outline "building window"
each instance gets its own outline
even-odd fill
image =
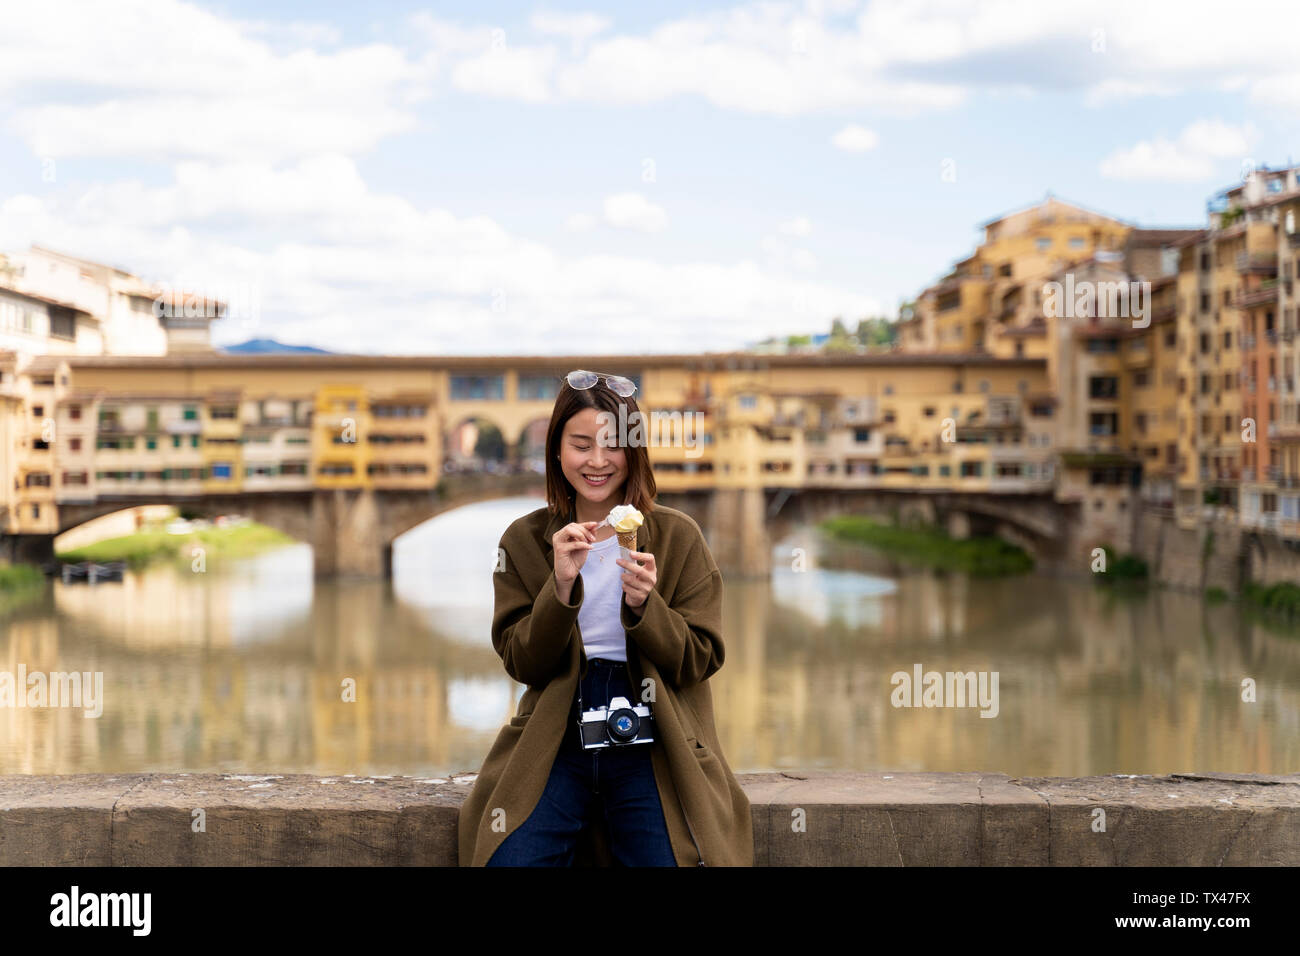
[[[211,474],[213,478],[222,479],[229,479],[232,474],[232,465],[228,462],[213,462]]]
[[[1089,394],[1091,399],[1105,399],[1109,400],[1118,398],[1118,378],[1114,376],[1092,376],[1089,380]]]
[[[72,437],[69,441],[71,451],[77,451],[81,450],[81,437]]]
[[[757,397],[752,394],[741,394],[738,398],[739,407],[743,409],[754,409],[757,405]]]
[[[1089,434],[1096,437],[1108,437],[1116,435],[1118,431],[1118,418],[1117,413],[1109,412],[1102,413],[1098,412],[1089,414]]]
[[[553,400],[558,391],[559,384],[561,380],[560,376],[529,374],[519,374],[517,378],[517,397],[521,400]]]
[[[1040,237],[1036,239],[1036,249],[1039,251],[1045,251],[1051,247],[1051,239],[1048,237]]]
[[[963,461],[960,465],[960,474],[962,478],[973,477],[982,477],[983,465],[983,461]]]
[[[452,375],[450,382],[450,396],[452,400],[504,400],[504,375]]]
[[[81,406],[78,404],[69,405],[69,419],[74,420],[81,420]]]
[[[190,421],[198,420],[198,410],[196,406],[188,405],[183,407],[183,420]]]
[[[1082,249],[1085,245],[1085,240],[1081,237],[1071,237],[1068,241],[1069,247],[1072,249]]]

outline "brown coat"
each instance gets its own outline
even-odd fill
[[[635,549],[655,554],[658,580],[639,619],[624,601],[620,609],[626,633],[629,685],[639,698],[644,686],[652,686],[656,741],[648,745],[673,851],[679,866],[753,866],[753,834],[749,802],[725,760],[715,730],[709,677],[722,666],[725,652],[721,635],[722,579],[698,524],[682,511],[656,504],[639,530]],[[584,593],[581,573],[574,581],[570,605],[560,601],[555,586],[551,537],[575,516],[553,515],[544,506],[514,521],[500,539],[505,561],[494,574],[495,606],[491,638],[509,676],[527,686],[514,716],[494,741],[459,815],[459,861],[461,866],[483,866],[509,834],[529,817],[543,792],[563,733],[573,731],[568,718],[580,677],[586,674],[587,660],[577,620]],[[589,827],[576,862],[612,863],[602,827]]]

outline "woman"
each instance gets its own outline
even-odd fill
[[[459,814],[460,865],[573,865],[576,858],[614,865],[753,865],[753,839],[749,802],[724,759],[715,730],[709,679],[724,663],[721,629],[722,579],[699,528],[685,513],[653,502],[656,487],[644,442],[612,434],[622,421],[635,439],[640,416],[631,380],[578,370],[566,376],[555,402],[546,439],[547,505],[513,522],[499,541],[492,642],[510,677],[526,685],[514,717],[500,731]],[[652,741],[585,749],[579,740],[579,691],[583,711],[608,705],[616,696],[649,708]],[[645,516],[628,560],[620,559],[613,528],[596,526],[616,504],[631,504]]]

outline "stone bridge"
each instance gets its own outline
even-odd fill
[[[993,533],[1025,548],[1039,560],[1051,562],[1069,536],[1071,517],[1068,507],[1054,502],[1049,494],[985,494],[866,489],[813,489],[718,488],[704,491],[660,493],[657,501],[690,514],[700,524],[722,572],[734,577],[764,577],[771,573],[772,545],[796,526],[843,514],[865,514],[901,524],[938,525],[957,538]],[[212,494],[171,499],[158,495],[104,497],[92,503],[59,505],[60,533],[98,517],[139,505],[172,504],[203,515],[242,514],[312,545],[316,576],[391,576],[393,539],[438,515],[475,502],[522,495],[544,496],[544,479],[538,474],[465,474],[445,476],[434,490],[333,489]],[[53,535],[8,536],[4,541],[5,556],[12,560],[45,561],[53,558]]]

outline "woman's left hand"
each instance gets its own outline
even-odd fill
[[[622,585],[627,605],[639,616],[643,611],[646,598],[658,579],[654,555],[648,552],[629,551],[628,559],[618,559],[617,563],[626,569],[622,577]],[[645,563],[637,565],[638,561]]]

